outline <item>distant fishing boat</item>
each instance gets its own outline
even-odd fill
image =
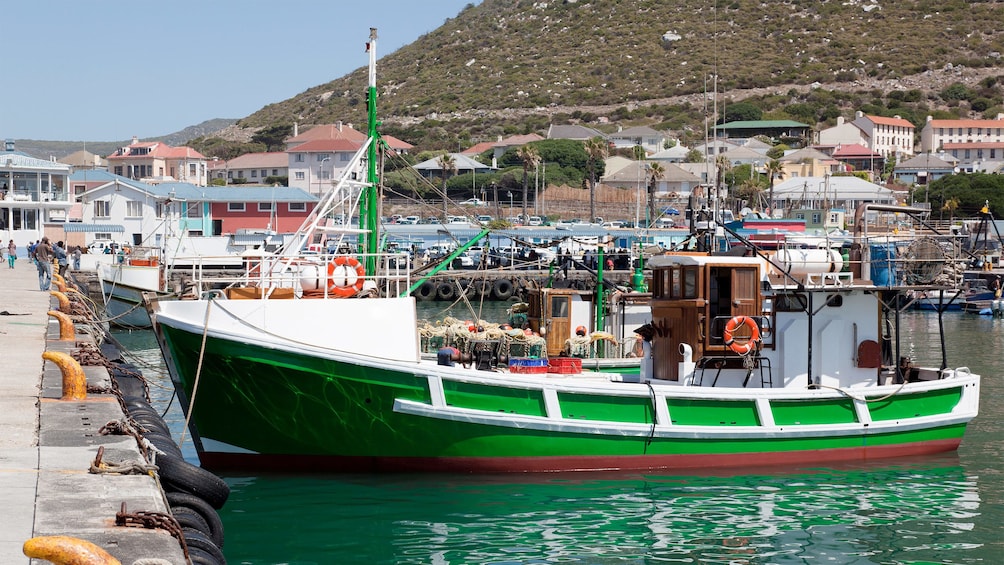
[[[563,355],[511,358],[504,364],[478,358],[479,350],[441,352],[435,360],[422,357],[411,273],[400,255],[379,253],[375,59],[376,30],[369,37],[369,139],[346,170],[366,169],[366,182],[344,177],[321,201],[295,244],[276,257],[262,257],[225,287],[205,292],[196,300],[156,299],[149,302],[155,333],[186,413],[202,465],[214,469],[332,471],[418,471],[471,473],[672,469],[825,463],[933,453],[957,449],[968,422],[978,414],[980,378],[965,367],[918,367],[902,354],[901,342],[908,337],[897,316],[901,293],[926,286],[914,279],[907,288],[890,275],[880,285],[871,280],[889,269],[889,258],[872,273],[872,241],[867,233],[856,233],[848,268],[836,249],[800,248],[745,257],[681,251],[651,258],[651,320],[633,330],[643,338],[639,371],[582,372],[582,360]],[[355,198],[362,226],[349,230],[324,220],[328,209]],[[334,233],[360,243],[352,253],[301,253]],[[557,293],[549,297],[552,319],[558,302],[568,299]]]
[[[100,284],[106,313],[110,324],[126,328],[151,328],[150,318],[144,304],[144,293],[154,296],[167,294],[165,266],[161,262],[158,249],[138,248],[122,248],[119,254],[112,257],[111,262],[97,262],[97,277]]]

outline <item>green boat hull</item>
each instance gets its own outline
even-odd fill
[[[806,401],[778,401],[772,408],[776,424],[790,433],[764,430],[753,399],[687,398],[665,397],[673,424],[708,433],[656,433],[656,409],[649,395],[620,396],[585,390],[561,390],[557,395],[561,412],[560,424],[548,425],[548,399],[544,388],[444,379],[441,393],[452,415],[437,417],[427,366],[409,371],[356,364],[317,356],[208,337],[202,351],[202,336],[160,324],[161,338],[170,351],[172,376],[187,409],[194,393],[191,423],[203,465],[212,469],[350,470],[414,470],[484,472],[696,468],[829,462],[931,453],[955,449],[963,436],[966,422],[948,421],[943,425],[872,431],[809,434],[799,428],[854,424],[854,403],[846,397]],[[942,388],[875,403],[870,415],[875,422],[918,414],[949,414],[960,399],[961,388]],[[628,431],[609,431],[610,426],[624,425]]]

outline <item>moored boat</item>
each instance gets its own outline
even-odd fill
[[[167,294],[165,268],[156,249],[142,248],[129,248],[108,262],[97,262],[97,277],[100,284],[105,308],[109,323],[120,327],[131,328],[151,328],[151,322],[144,304],[144,293],[159,295]]]
[[[275,257],[263,257],[228,288],[205,292],[196,300],[151,300],[149,306],[159,343],[186,413],[202,464],[213,469],[343,471],[529,472],[604,470],[644,470],[820,463],[933,453],[955,449],[978,411],[980,378],[966,368],[916,367],[900,352],[899,299],[902,293],[923,288],[925,281],[911,280],[908,288],[889,276],[881,286],[872,281],[869,235],[857,233],[847,272],[841,255],[830,249],[785,250],[784,255],[726,256],[681,252],[651,258],[651,321],[634,330],[644,338],[639,373],[611,370],[586,373],[569,357],[505,366],[455,363],[450,356],[422,357],[411,274],[405,261],[377,252],[375,235],[376,165],[374,32],[370,45],[370,139],[352,163],[369,171],[365,184],[344,177],[318,206],[297,244]],[[363,227],[351,234],[364,240],[353,254],[299,254],[323,229],[327,203],[359,197]]]

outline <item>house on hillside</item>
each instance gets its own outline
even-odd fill
[[[782,167],[781,178],[791,178],[821,176],[843,172],[846,172],[846,166],[828,154],[812,147],[790,151],[778,159]]]
[[[452,157],[454,170],[450,173],[450,177],[465,174],[476,174],[480,173],[485,174],[495,170],[490,166],[479,162],[461,153],[449,153],[448,155]],[[430,179],[442,179],[445,173],[440,162],[440,157],[436,157],[417,164],[412,167],[424,177]]]
[[[498,168],[498,163],[506,152],[511,149],[516,149],[530,143],[543,140],[545,138],[535,133],[521,135],[515,135],[504,138],[500,136],[496,142],[485,142],[479,143],[459,153],[472,159],[488,151],[491,151],[491,168]]]
[[[897,161],[908,158],[914,154],[914,138],[915,128],[911,122],[898,116],[889,117],[866,115],[858,110],[853,124],[859,128],[870,142],[862,145],[881,155],[886,158],[894,157]],[[846,147],[849,144],[842,144]]]
[[[288,184],[289,170],[289,155],[285,152],[264,152],[260,153],[248,153],[229,160],[215,159],[209,163],[209,173],[212,180],[221,182],[225,185],[232,184],[248,184],[255,185],[279,183],[284,186]],[[275,180],[269,183],[264,182],[270,178]]]
[[[883,155],[866,147],[855,144],[837,147],[832,154],[832,158],[846,165],[846,170],[853,171],[865,171],[869,172],[872,178],[878,178],[884,168],[886,159]]]
[[[867,133],[852,121],[848,121],[842,116],[838,116],[836,120],[836,125],[828,128],[823,129],[818,133],[816,147],[822,146],[832,148],[844,145],[858,144],[867,147],[871,147],[871,140]]]
[[[665,143],[671,138],[667,133],[659,131],[647,126],[638,126],[625,129],[620,129],[614,133],[608,134],[608,138],[614,148],[625,148],[642,147],[647,155],[653,154],[663,150]]]
[[[959,119],[938,119],[928,116],[925,124],[921,131],[921,152],[928,153],[946,150],[945,144],[994,143],[1004,143],[1004,112],[991,120]]]
[[[315,126],[303,133],[298,133],[298,126],[294,126],[294,135],[285,140],[287,152],[288,152],[309,141],[330,140],[344,140],[362,143],[366,141],[366,134],[355,129],[350,124],[338,121],[333,124],[328,124]],[[414,146],[395,137],[383,134],[382,138],[389,148],[397,153],[407,154]]]
[[[924,152],[896,165],[893,171],[893,179],[901,183],[909,185],[925,185],[942,177],[954,174],[956,165],[955,161],[951,156],[944,154],[933,155]]]
[[[662,150],[653,154],[648,157],[649,160],[671,163],[679,163],[683,162],[690,151],[687,147],[681,145],[677,145],[672,147]]]
[[[712,134],[716,137],[723,137],[733,140],[744,140],[758,136],[765,136],[777,142],[782,139],[795,140],[803,140],[807,143],[811,143],[813,139],[813,131],[810,125],[790,120],[748,120],[744,121],[734,121],[714,126]]]
[[[547,139],[564,139],[581,141],[585,141],[596,137],[600,137],[606,140],[607,136],[599,131],[585,126],[577,125],[558,125],[550,124],[546,136]]]
[[[119,176],[148,183],[167,182],[185,182],[204,187],[208,182],[207,158],[197,151],[188,147],[173,147],[161,142],[141,142],[134,136],[130,145],[121,147],[107,157],[108,167],[111,172]]]
[[[353,180],[362,180],[365,176],[364,164],[361,160],[353,165],[352,160],[362,143],[345,139],[317,139],[298,144],[295,148],[287,150],[289,186],[301,189],[311,194],[319,195],[325,193],[344,175]]]
[[[655,189],[656,197],[687,198],[701,183],[701,179],[673,163],[660,163],[664,170],[657,180]],[[648,161],[632,161],[630,164],[604,176],[599,181],[605,185],[616,188],[637,191],[647,194],[649,180],[651,173]]]

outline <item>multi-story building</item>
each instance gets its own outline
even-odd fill
[[[961,144],[990,143],[1004,143],[1004,114],[998,114],[996,119],[988,120],[966,119],[935,119],[929,115],[921,133],[921,151],[925,153],[938,152],[946,149],[946,145],[955,144],[957,149]]]
[[[915,128],[911,122],[898,116],[888,117],[866,115],[858,110],[853,124],[861,130],[869,142],[863,145],[887,159],[894,158],[898,161],[907,159],[914,154],[914,142]]]
[[[188,147],[173,147],[161,142],[141,142],[134,137],[131,144],[120,148],[107,158],[109,171],[120,176],[149,183],[168,182],[176,181],[190,183],[197,186],[207,186],[208,180],[207,158],[200,153]]]
[[[287,179],[289,173],[288,166],[290,161],[286,152],[265,152],[261,153],[248,153],[229,160],[214,159],[209,164],[209,176],[217,184],[226,184],[259,185],[279,183],[285,186],[288,180],[276,180]],[[272,178],[275,182],[265,182]]]

